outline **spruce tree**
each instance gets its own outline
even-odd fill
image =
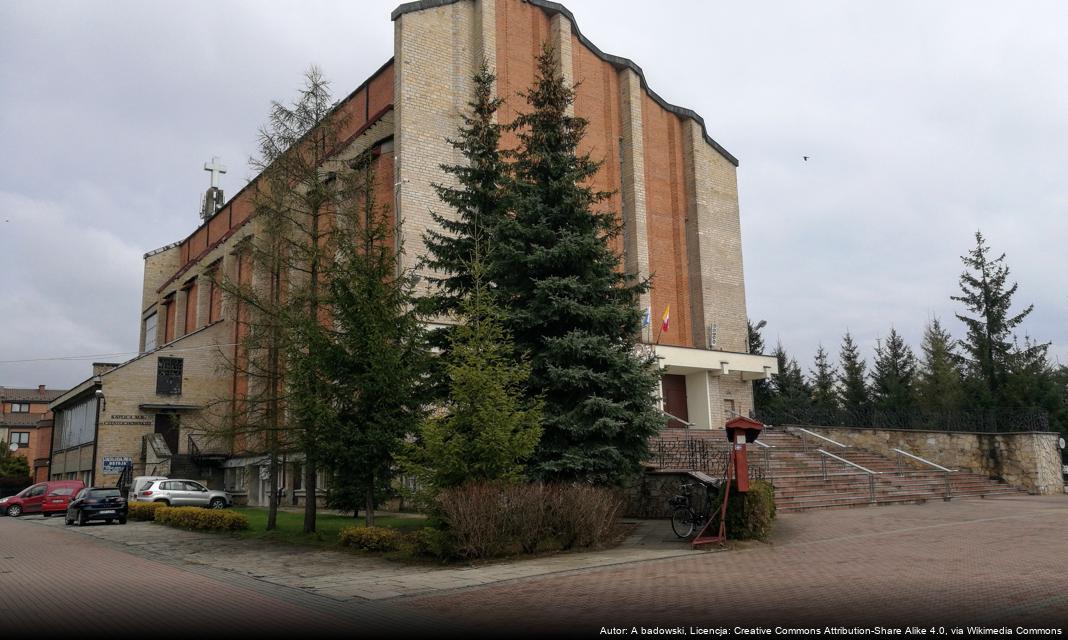
[[[885,341],[877,341],[874,365],[871,375],[871,391],[873,407],[881,414],[883,420],[892,420],[894,425],[909,423],[912,417],[911,412],[916,408],[915,379],[916,364],[914,354],[895,328],[891,329]]]
[[[838,371],[836,367],[830,363],[827,352],[820,343],[815,359],[815,369],[810,370],[811,382],[811,406],[816,422],[823,424],[837,424],[840,407],[837,390]]]
[[[346,485],[343,491],[363,493],[367,525],[374,525],[375,499],[389,482],[405,437],[423,421],[427,402],[424,383],[427,376],[429,357],[422,314],[414,298],[415,275],[409,270],[398,272],[398,256],[404,248],[396,245],[387,210],[375,202],[375,176],[367,153],[354,162],[355,170],[338,175],[343,191],[360,204],[359,209],[341,209],[336,220],[337,233],[353,241],[337,244],[337,258],[331,263],[328,278],[332,305],[329,311],[333,333],[329,342],[321,346],[333,377],[332,389],[328,397],[335,418],[321,432],[322,459]]]
[[[1008,284],[1009,269],[1004,253],[992,260],[990,250],[981,232],[975,233],[976,247],[960,258],[966,267],[959,280],[962,295],[950,297],[955,301],[962,302],[971,315],[955,314],[968,330],[963,345],[967,372],[978,395],[972,400],[982,405],[991,406],[1004,405],[1008,402],[1004,390],[1012,363],[1013,340],[1012,332],[1032,311],[1033,305],[1028,306],[1018,313],[1011,313],[1012,298],[1018,287],[1017,283]]]
[[[540,403],[530,403],[523,396],[523,387],[531,370],[526,362],[513,360],[514,347],[501,325],[498,310],[493,304],[485,285],[482,264],[477,259],[469,268],[472,288],[457,310],[459,323],[450,335],[448,349],[441,357],[445,360],[449,394],[439,411],[422,425],[418,441],[409,446],[404,465],[431,490],[457,486],[466,482],[489,481],[517,481],[523,477],[526,462],[534,451],[540,437]]]
[[[866,364],[864,360],[860,355],[859,350],[848,330],[843,339],[839,359],[841,370],[839,381],[839,395],[847,422],[854,426],[868,426],[870,422],[871,399],[867,383]]]
[[[1014,411],[1040,411],[1045,413],[1050,429],[1063,432],[1068,431],[1068,403],[1065,402],[1068,389],[1063,378],[1064,366],[1058,371],[1048,358],[1048,344],[1037,343],[1026,336],[1022,344],[1015,343],[1010,355],[1009,367],[1003,394],[1005,399],[1003,406]],[[1010,414],[998,418],[1014,419]],[[1035,423],[1035,429],[1043,426]]]
[[[916,376],[916,388],[918,404],[925,411],[941,414],[958,413],[964,408],[959,357],[956,353],[956,342],[947,330],[943,328],[938,318],[933,318],[926,326],[921,347],[923,356]]]
[[[489,241],[497,221],[505,216],[507,211],[507,168],[499,148],[501,127],[496,121],[496,113],[503,100],[494,96],[494,77],[484,60],[473,80],[475,97],[469,104],[470,113],[462,115],[463,121],[456,139],[450,139],[448,143],[463,155],[465,163],[441,165],[442,170],[455,178],[456,186],[434,185],[440,199],[454,211],[456,215],[448,216],[432,211],[431,215],[441,230],[431,229],[423,235],[427,251],[424,263],[437,272],[427,279],[435,286],[429,298],[432,313],[441,314],[454,313],[470,296],[473,286],[471,267],[475,260],[476,246],[484,252],[493,248]]]
[[[502,323],[515,342],[518,352],[530,354],[531,372],[527,385],[530,398],[543,398],[543,433],[531,467],[532,475],[540,479],[615,484],[632,477],[648,454],[647,440],[663,426],[663,417],[654,403],[659,378],[653,359],[636,353],[642,318],[637,298],[649,286],[626,275],[608,242],[622,231],[611,213],[597,208],[610,194],[593,190],[588,184],[602,164],[577,150],[588,126],[584,119],[567,114],[575,93],[560,76],[552,49],[546,46],[537,58],[535,84],[523,95],[529,108],[510,125],[520,141],[512,168],[510,215],[498,224],[495,242],[489,254],[489,275],[502,311]]]
[[[751,321],[747,320],[747,326],[749,353],[764,355],[765,345],[761,331],[767,324],[765,320],[761,320],[754,325]],[[759,379],[753,381],[753,385],[754,405],[758,412],[766,406],[770,399],[772,393],[770,379]]]
[[[777,358],[779,373],[771,379],[770,388],[771,393],[768,400],[766,414],[771,422],[786,423],[810,423],[809,413],[812,390],[806,381],[800,367],[795,358],[790,358],[780,341],[772,355]]]

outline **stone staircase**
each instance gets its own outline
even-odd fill
[[[753,475],[769,480],[775,488],[777,510],[784,512],[899,503],[921,503],[934,500],[1021,494],[1019,490],[980,474],[959,471],[948,474],[930,467],[915,466],[874,453],[850,447],[840,447],[829,441],[786,428],[767,428],[758,439],[769,447],[752,444],[748,446],[748,457]],[[664,430],[651,444],[654,466],[662,470],[698,467],[710,475],[722,477],[729,445],[722,431],[690,431],[681,430]],[[820,453],[820,449],[840,459]]]

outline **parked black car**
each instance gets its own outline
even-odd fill
[[[119,488],[102,488],[90,487],[81,490],[67,508],[65,523],[70,526],[76,522],[80,525],[85,525],[91,520],[104,520],[107,524],[117,520],[121,525],[127,522],[128,509],[126,500],[122,496]]]

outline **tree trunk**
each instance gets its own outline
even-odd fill
[[[374,526],[375,521],[374,488],[374,477],[373,473],[368,479],[366,486],[365,501],[365,508],[366,512],[365,519],[365,524],[368,526]]]
[[[277,457],[274,446],[272,446],[270,455],[269,474],[269,491],[268,514],[266,529],[269,531],[277,528],[278,494],[278,478],[279,466]]]
[[[303,530],[304,533],[314,533],[316,530],[317,502],[316,498],[317,490],[317,481],[316,466],[306,457],[304,468],[305,504]]]

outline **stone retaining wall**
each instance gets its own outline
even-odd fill
[[[836,427],[804,427],[809,430],[844,444],[887,456],[892,459],[898,456],[891,450],[898,448],[948,468],[984,474],[1034,494],[1049,495],[1063,493],[1064,487],[1061,466],[1061,453],[1058,446],[1059,434],[1046,432],[999,433],[942,432],[909,430]],[[921,469],[930,469],[926,465],[900,457]]]
[[[638,518],[670,518],[672,509],[668,502],[670,498],[680,493],[680,484],[696,482],[694,478],[685,472],[677,471],[649,471],[641,474],[625,491],[626,501],[624,512],[625,517]],[[697,505],[701,505],[705,499],[704,489],[696,486],[692,488],[691,500]]]

